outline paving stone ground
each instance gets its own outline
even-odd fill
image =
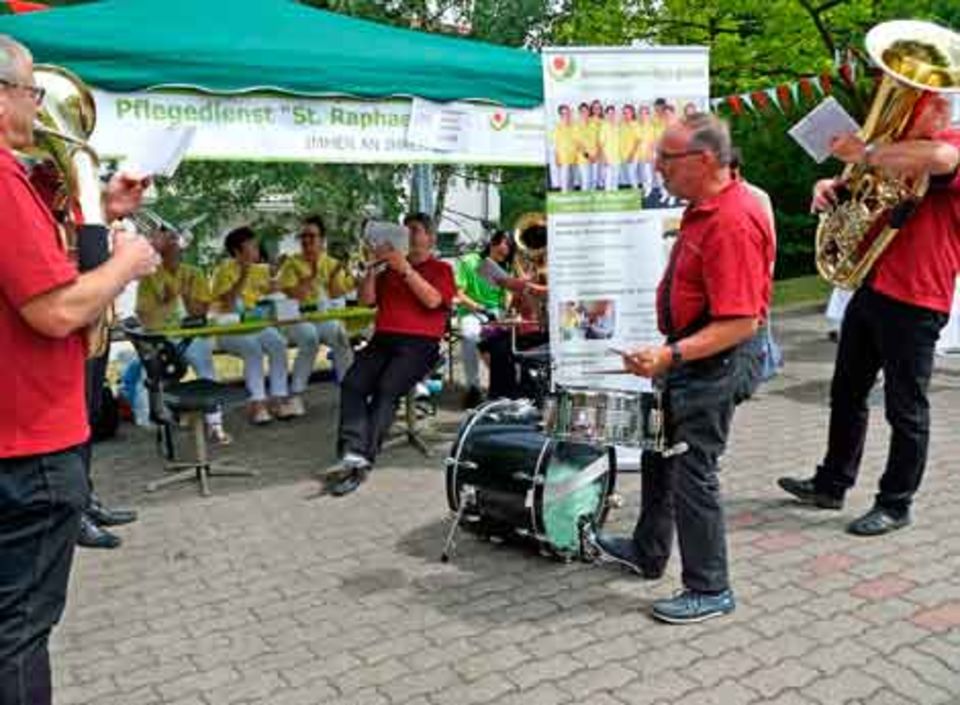
[[[150,433],[125,426],[122,439],[98,446],[96,478],[100,493],[112,503],[129,502],[141,508],[141,521],[120,529],[125,545],[114,552],[79,551],[73,573],[68,609],[52,641],[57,705],[318,705],[323,703],[436,705],[477,703],[637,705],[770,703],[780,705],[883,705],[960,703],[960,361],[939,358],[931,392],[934,419],[930,460],[912,528],[881,539],[858,539],[843,533],[844,523],[869,507],[885,455],[887,436],[880,395],[875,400],[861,481],[842,512],[810,511],[785,500],[773,483],[781,473],[809,473],[823,451],[833,347],[826,339],[822,316],[812,313],[783,315],[774,326],[788,356],[784,373],[738,411],[722,474],[737,611],[729,618],[689,627],[657,625],[646,615],[651,601],[679,588],[676,555],[664,580],[646,583],[605,567],[560,563],[518,548],[463,537],[451,564],[438,561],[448,519],[441,464],[458,414],[443,410],[434,425],[435,456],[427,461],[410,449],[391,450],[363,490],[345,499],[316,498],[310,471],[331,461],[336,399],[329,385],[312,388],[310,417],[256,430],[231,417],[239,441],[221,456],[260,470],[259,478],[215,480],[213,498],[202,499],[189,484],[149,495],[142,486],[160,473]],[[637,513],[637,475],[622,475],[619,484],[627,503],[611,515],[608,527],[629,531]]]

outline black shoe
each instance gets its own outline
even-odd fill
[[[111,549],[119,547],[122,542],[120,538],[114,534],[100,527],[85,513],[82,513],[80,523],[80,532],[77,542],[79,546],[88,548]]]
[[[92,497],[86,511],[87,516],[95,523],[100,526],[116,526],[131,523],[137,520],[137,512],[129,509],[109,508],[103,505],[97,497]]]
[[[905,512],[901,515],[896,515],[882,507],[874,506],[869,512],[850,523],[847,527],[847,533],[859,536],[876,536],[886,534],[910,525],[912,521],[909,511]]]
[[[463,401],[463,409],[470,409],[474,408],[483,402],[483,392],[477,387],[470,387],[465,393]]]
[[[650,561],[641,556],[634,541],[630,538],[624,538],[601,535],[596,536],[595,545],[601,557],[606,561],[614,563],[646,579],[653,580],[659,579],[663,574],[665,565],[655,565]]]
[[[367,473],[367,469],[363,468],[353,468],[349,474],[344,478],[329,484],[326,489],[327,493],[335,497],[342,497],[352,493],[358,489],[366,479]]]
[[[799,500],[802,504],[814,506],[821,508],[838,510],[843,508],[843,499],[828,495],[817,491],[812,479],[801,479],[789,477],[782,477],[777,480],[777,484],[784,490]]]

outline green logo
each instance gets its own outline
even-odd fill
[[[574,76],[577,66],[574,58],[558,55],[551,58],[548,63],[548,69],[552,77],[558,81],[564,81]]]
[[[493,130],[500,131],[506,128],[510,123],[510,114],[505,110],[497,110],[490,116],[490,125]]]

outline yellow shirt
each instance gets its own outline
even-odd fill
[[[321,300],[332,298],[329,289],[330,278],[336,268],[340,264],[338,260],[325,253],[319,257],[316,277],[313,281],[312,292],[305,299],[301,300],[301,304],[315,305]],[[297,287],[301,281],[310,277],[311,268],[309,263],[302,254],[295,254],[288,257],[281,267],[277,278],[281,288],[286,289]],[[353,278],[342,267],[332,282],[334,288],[338,290],[337,297],[355,288],[356,284]]]
[[[578,159],[577,148],[577,133],[576,126],[572,123],[568,124],[561,122],[556,125],[553,135],[556,161],[560,166],[568,166],[576,164]]]
[[[269,265],[258,263],[250,265],[247,276],[240,294],[245,309],[253,309],[259,300],[271,292],[271,278]],[[212,297],[216,302],[217,309],[221,311],[233,311],[233,306],[226,306],[218,300],[232,289],[240,278],[240,264],[234,259],[229,259],[222,262],[215,270],[212,278],[211,293]]]
[[[641,123],[637,123],[638,138],[640,143],[640,147],[638,161],[645,162],[650,162],[654,161],[656,144],[659,138],[662,133],[662,129],[658,128],[653,122]]]
[[[574,133],[577,143],[577,164],[585,164],[596,158],[598,149],[597,142],[599,126],[595,121],[589,120],[587,123],[579,122],[574,125]]]
[[[211,299],[209,284],[202,271],[195,267],[181,263],[174,273],[162,266],[154,273],[140,280],[137,288],[136,313],[146,329],[156,329],[178,326],[183,316],[187,314],[187,301],[194,303],[209,303]]]
[[[620,123],[620,131],[619,140],[621,161],[625,162],[638,161],[639,155],[640,133],[638,129],[638,123],[634,120]]]
[[[602,150],[605,164],[620,164],[620,125],[606,121],[600,125],[598,135],[598,142]]]

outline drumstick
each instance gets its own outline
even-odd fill
[[[634,374],[628,370],[622,369],[609,369],[607,370],[593,370],[584,372],[583,374],[588,375],[611,375],[630,374]]]

